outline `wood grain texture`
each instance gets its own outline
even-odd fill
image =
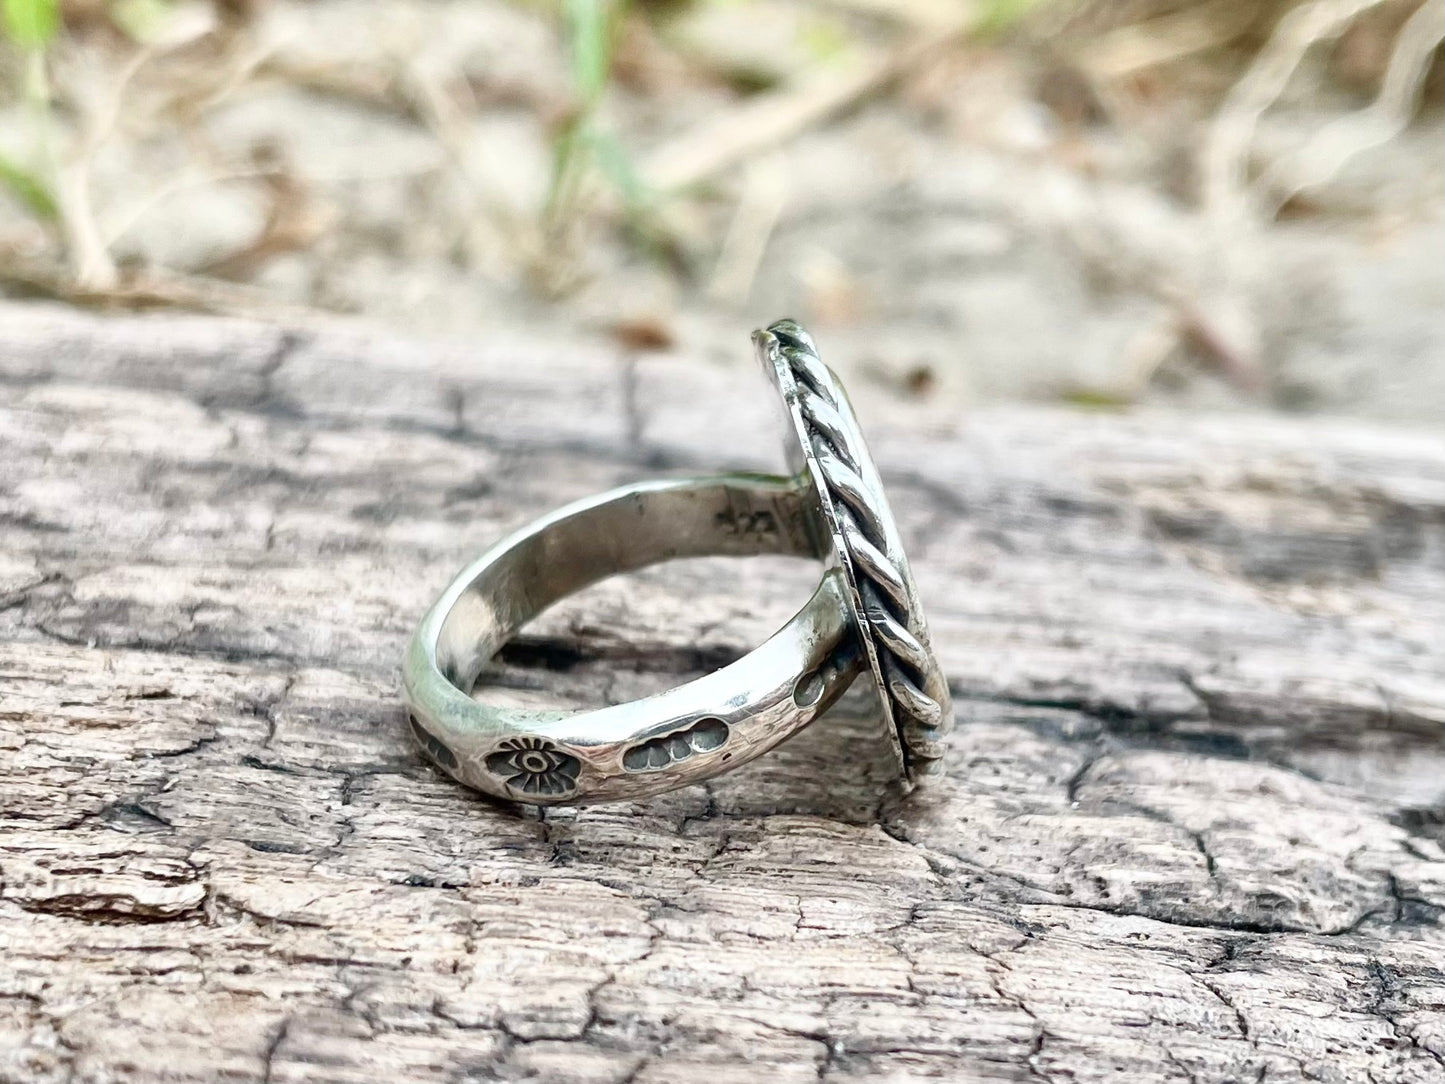
[[[762,378],[681,358],[636,361],[514,342],[473,349],[383,339],[364,331],[171,318],[105,320],[11,305],[0,320],[0,1081],[707,1081],[1445,1081],[1445,441],[1308,420],[1090,416],[1032,409],[948,418],[853,383],[912,556],[959,716],[942,780],[912,800],[889,790],[871,702],[860,695],[776,753],[721,780],[644,803],[534,814],[481,801],[427,768],[407,742],[397,698],[399,654],[412,623],[457,568],[502,531],[564,500],[642,476],[780,463]],[[495,695],[598,703],[677,681],[753,646],[806,598],[810,573],[782,560],[687,563],[600,587],[538,621],[492,675]]]

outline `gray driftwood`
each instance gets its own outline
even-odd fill
[[[913,801],[887,789],[866,697],[748,770],[647,803],[537,814],[485,803],[423,765],[406,738],[397,701],[398,657],[412,623],[457,567],[506,528],[569,498],[645,475],[780,464],[765,384],[748,369],[546,352],[529,343],[434,348],[338,328],[295,331],[202,319],[96,319],[14,306],[0,310],[0,1073],[4,1081],[748,1081],[1445,1081],[1445,752],[1445,442],[1318,421],[1093,416],[1024,409],[959,417],[853,383],[912,553],[959,715],[944,779]],[[607,584],[540,621],[493,675],[500,695],[596,702],[634,695],[727,660],[758,641],[807,596],[811,574],[785,562],[705,562],[638,576],[629,596]]]

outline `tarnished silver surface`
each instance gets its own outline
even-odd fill
[[[425,616],[409,644],[404,662],[405,694],[413,735],[434,762],[463,783],[499,797],[541,804],[601,801],[648,796],[715,776],[762,754],[820,716],[862,671],[874,674],[899,756],[910,780],[926,774],[939,757],[939,740],[952,719],[947,688],[932,657],[915,590],[888,507],[842,388],[798,325],[783,321],[754,337],[782,395],[798,440],[793,478],[745,474],[639,483],[568,505],[502,540],[461,573]],[[826,568],[811,601],[763,645],[725,668],[654,696],[589,712],[543,711],[489,705],[470,695],[487,660],[526,623],[557,600],[606,577],[682,556],[781,554],[819,558]]]
[[[679,557],[764,554],[818,555],[803,498],[807,491],[788,479],[749,475],[728,475],[692,480],[639,483],[569,505],[504,539],[461,573],[423,620],[409,646],[403,670],[413,732],[435,763],[469,786],[503,797],[542,804],[642,797],[698,781],[752,760],[809,723],[846,689],[863,665],[840,573],[827,572],[809,602],[781,630],[747,656],[711,674],[646,699],[586,712],[538,711],[493,707],[468,695],[485,663],[525,622],[559,599],[607,576]]]
[[[942,755],[942,739],[953,723],[951,698],[945,678],[932,652],[926,622],[896,524],[852,407],[838,377],[821,360],[809,333],[793,320],[782,320],[753,335],[760,361],[781,392],[799,439],[793,462],[807,471],[832,538],[832,552],[845,579],[847,602],[858,626],[866,660],[875,677],[897,751],[911,783],[936,772]]]

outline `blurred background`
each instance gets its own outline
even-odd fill
[[[522,336],[616,353],[669,352],[682,364],[748,364],[747,330],[784,313],[812,322],[830,360],[855,380],[947,406],[1025,400],[1116,410],[1138,405],[1341,413],[1433,427],[1445,422],[1445,148],[1441,120],[1445,0],[418,0],[0,0],[0,294],[106,309],[165,308],[238,314],[285,322],[355,317],[425,336],[504,341]]]

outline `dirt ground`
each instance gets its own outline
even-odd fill
[[[831,362],[862,389],[881,385],[936,400],[944,410],[1004,400],[1342,413],[1434,427],[1445,421],[1445,144],[1440,137],[1442,3],[1335,1],[1304,3],[953,4],[947,0],[746,0],[608,8],[598,5],[404,0],[237,1],[218,8],[181,4],[123,19],[103,5],[65,7],[66,31],[46,55],[50,105],[40,112],[17,91],[0,113],[0,151],[53,186],[57,215],[50,221],[0,186],[0,282],[7,293],[102,306],[158,305],[243,312],[298,322],[340,314],[438,338],[614,342],[618,351],[669,351],[683,363],[745,364],[749,328],[786,313],[810,321]],[[586,56],[586,11],[609,13],[601,56]],[[0,82],[22,86],[25,59],[13,50]]]

